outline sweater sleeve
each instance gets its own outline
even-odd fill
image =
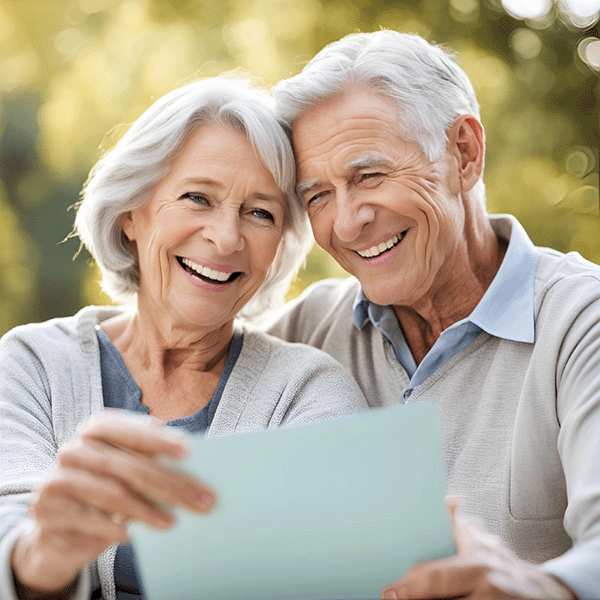
[[[57,445],[54,434],[50,384],[35,335],[28,334],[26,328],[18,328],[4,336],[0,342],[0,545],[0,599],[5,600],[17,600],[11,566],[11,556],[14,545],[28,518],[28,505],[34,489],[42,482],[45,475],[55,464]],[[86,568],[81,574],[75,600],[83,600],[91,595],[91,585],[89,573]]]
[[[566,583],[577,595],[579,599],[597,599],[600,594],[600,326],[600,286],[596,278],[590,277],[582,283],[580,290],[582,298],[593,298],[581,310],[565,335],[557,368],[557,409],[560,426],[558,446],[567,485],[568,504],[564,519],[565,529],[575,544],[564,554],[543,564],[543,569]],[[590,295],[585,292],[591,287],[594,291]]]

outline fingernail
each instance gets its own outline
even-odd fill
[[[215,499],[212,495],[204,493],[197,497],[194,501],[194,506],[199,510],[203,512],[207,512],[213,507],[215,503]]]
[[[173,454],[179,457],[187,456],[191,451],[191,443],[187,435],[179,430],[174,428],[167,428],[165,431],[165,438],[168,443],[171,444]]]
[[[167,529],[171,527],[174,523],[174,518],[169,515],[164,515],[156,515],[154,519],[156,526],[162,529]]]
[[[393,590],[390,590],[383,592],[382,597],[383,600],[398,600],[398,596],[396,592]]]
[[[186,443],[182,444],[178,442],[170,442],[173,444],[170,449],[170,453],[173,458],[183,458],[189,455],[191,451],[190,447]]]
[[[189,438],[188,434],[184,431],[177,427],[165,425],[163,429],[163,434],[169,439],[178,442],[184,442],[182,443],[188,442]]]

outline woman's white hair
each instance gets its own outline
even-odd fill
[[[446,132],[456,117],[468,113],[480,119],[479,106],[474,89],[468,77],[449,53],[440,46],[431,44],[418,35],[401,33],[389,29],[375,32],[351,34],[326,46],[312,59],[298,75],[282,81],[274,89],[277,113],[291,126],[296,118],[307,109],[356,85],[366,86],[394,101],[397,108],[397,121],[400,134],[405,138],[417,142],[431,162],[440,157],[446,148],[448,140]],[[481,201],[485,204],[485,191],[481,178],[474,191]]]
[[[264,282],[238,316],[248,319],[258,317],[270,307],[282,303],[290,282],[311,248],[312,238],[304,207],[295,194],[295,168],[288,128],[275,116],[271,97],[264,91],[253,86],[249,79],[228,75],[194,82],[172,91],[158,100],[139,117],[120,140],[92,169],[83,190],[75,221],[75,232],[95,259],[102,273],[102,288],[114,300],[124,303],[134,303],[139,287],[139,268],[137,257],[131,252],[121,226],[122,216],[129,211],[145,206],[152,190],[168,171],[172,161],[191,132],[204,123],[220,125],[242,132],[252,144],[258,157],[270,172],[275,182],[286,195],[286,210],[283,235],[277,254]]]

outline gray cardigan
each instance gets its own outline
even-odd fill
[[[104,410],[96,324],[120,312],[116,307],[87,307],[74,316],[17,327],[3,337],[0,346],[0,600],[16,600],[10,563],[12,548],[26,521],[28,503],[32,491],[54,465],[58,449],[72,438],[78,426],[93,413]],[[364,398],[355,383],[337,362],[324,353],[313,348],[285,343],[261,332],[245,329],[242,349],[225,388],[207,436],[221,436],[235,433],[306,424],[334,417],[349,415],[367,408]],[[96,561],[105,600],[115,599],[113,567],[116,545],[103,553]],[[76,600],[89,599],[92,577],[96,571],[95,564],[81,574]]]
[[[535,277],[535,343],[514,342],[484,333],[414,389],[408,402],[435,401],[440,408],[448,492],[464,496],[463,512],[479,517],[488,530],[500,536],[521,558],[543,564],[543,569],[565,581],[581,598],[600,599],[600,267],[573,253],[565,255],[547,248],[536,248],[537,266]],[[369,322],[360,329],[353,324],[353,304],[359,285],[355,278],[318,282],[296,301],[290,303],[269,332],[289,341],[302,342],[323,349],[343,364],[357,380],[371,406],[396,405],[410,379],[395,357],[391,343]],[[509,240],[513,227],[522,227],[510,216],[489,216],[496,233]]]

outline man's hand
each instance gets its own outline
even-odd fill
[[[382,589],[382,599],[396,600],[407,599],[465,598],[481,600],[576,600],[574,594],[556,579],[542,571],[535,565],[519,559],[498,537],[486,533],[478,521],[458,515],[458,500],[453,498],[446,501],[451,513],[457,554],[443,559],[416,564],[401,579]]]

